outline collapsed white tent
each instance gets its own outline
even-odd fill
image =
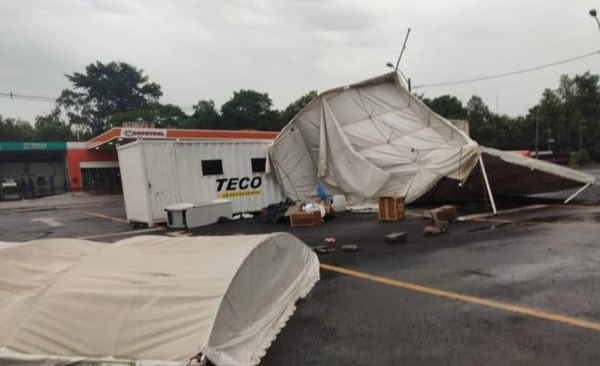
[[[522,157],[511,158],[506,153],[491,149],[485,150],[450,122],[433,112],[405,88],[396,73],[392,72],[366,81],[324,92],[308,104],[281,132],[270,148],[269,155],[271,168],[290,199],[302,200],[316,196],[317,181],[321,180],[329,194],[346,194],[350,203],[357,203],[365,199],[384,196],[405,196],[407,204],[421,197],[443,181],[450,180],[455,187],[467,180],[483,154],[497,157],[506,170],[527,167],[518,172],[548,173],[553,176],[553,184],[542,185],[532,176],[525,175],[512,187],[511,194],[526,194],[568,189],[594,182],[594,177],[566,168]],[[495,191],[495,184],[504,176],[490,176],[491,189]],[[469,189],[461,184],[458,194]],[[445,201],[459,197],[444,197]],[[481,195],[480,185],[476,191]]]
[[[142,236],[124,240],[111,245],[73,239],[47,239],[18,244],[0,243],[0,364],[61,365],[76,361],[86,364],[100,360],[134,360],[146,365],[183,365],[200,353],[217,365],[256,365],[294,310],[296,299],[306,296],[319,278],[318,260],[315,254],[297,238],[289,234],[278,233],[267,235],[172,238],[156,236]]]

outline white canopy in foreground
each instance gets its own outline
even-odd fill
[[[156,236],[142,236],[124,240],[111,245],[72,239],[49,239],[9,245],[0,242],[0,363],[15,363],[31,365],[61,365],[71,360],[101,358],[129,360],[158,360],[184,364],[200,352],[217,365],[256,365],[295,309],[296,300],[307,295],[319,278],[318,260],[315,254],[297,238],[289,234],[278,233],[267,235],[172,238]],[[146,364],[165,365],[169,362],[150,362]]]
[[[433,189],[442,181],[465,182],[475,168],[484,149],[450,122],[433,112],[402,85],[396,73],[392,72],[369,80],[323,93],[308,104],[281,132],[270,148],[269,155],[272,170],[290,198],[300,200],[316,196],[317,181],[321,180],[329,194],[346,194],[350,204],[381,196],[405,196],[407,203],[414,201]],[[525,158],[510,156],[498,150],[485,149],[486,155],[495,157],[500,166],[526,167],[518,172],[523,174],[505,191],[514,194],[539,193],[580,186],[594,181],[593,177],[570,169]],[[496,190],[496,183],[501,182],[504,187],[509,187],[501,174],[490,176],[491,189]],[[539,172],[552,174],[549,184],[539,184]],[[445,201],[459,197],[444,197]],[[482,192],[480,185],[477,193]]]

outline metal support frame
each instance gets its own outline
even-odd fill
[[[589,187],[592,183],[588,183],[585,185],[564,201],[564,204],[566,204],[574,198],[584,190]]]
[[[494,215],[497,215],[497,211],[494,199],[488,179],[484,164],[481,156],[480,154],[478,158],[486,187],[490,200],[492,207],[492,208]]]

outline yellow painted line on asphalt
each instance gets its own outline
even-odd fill
[[[126,220],[110,216],[98,213],[85,211],[78,211],[81,212],[81,213],[93,216],[99,217],[110,220],[123,223],[128,223],[128,221]]]
[[[326,264],[319,264],[322,269],[355,277],[387,285],[427,294],[435,296],[447,298],[452,300],[475,304],[519,314],[574,326],[593,330],[600,331],[600,323],[541,311],[525,307],[513,305],[477,297],[462,294],[405,282],[348,269]]]
[[[563,222],[555,222],[533,221],[525,221],[505,219],[492,218],[486,219],[483,218],[479,219],[472,219],[467,221],[481,222],[496,223],[501,223],[529,225],[541,225],[550,226],[563,227],[577,229],[583,228],[600,229],[600,224],[573,223]]]
[[[89,236],[76,238],[79,239],[83,239],[85,240],[102,238],[109,237],[126,235],[142,233],[154,232],[155,231],[165,230],[165,228],[161,227],[157,227],[153,228],[138,230],[132,230],[123,232],[119,232],[104,234]]]

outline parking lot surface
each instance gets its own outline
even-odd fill
[[[420,207],[410,209],[405,220],[396,222],[379,222],[376,214],[341,213],[321,227],[291,228],[286,224],[263,224],[254,219],[218,224],[185,232],[167,230],[163,227],[135,230],[127,223],[121,196],[90,199],[66,199],[59,202],[0,205],[0,241],[23,241],[52,237],[87,238],[108,243],[133,235],[230,235],[287,231],[297,236],[310,246],[323,245],[327,237],[334,237],[336,252],[318,256],[322,265],[321,280],[306,299],[299,301],[296,312],[263,358],[261,365],[535,365],[597,364],[600,356],[600,208],[592,204],[596,193],[592,191],[575,205],[564,205],[558,200],[518,201],[499,205],[500,212],[497,216],[475,215],[485,211],[485,205],[459,205],[459,214],[468,215],[470,220],[452,223],[447,234],[424,238],[422,231],[426,222],[420,216]],[[408,243],[400,245],[391,245],[384,242],[385,234],[400,231],[408,232]],[[342,244],[358,244],[359,252],[345,253],[339,250]]]

